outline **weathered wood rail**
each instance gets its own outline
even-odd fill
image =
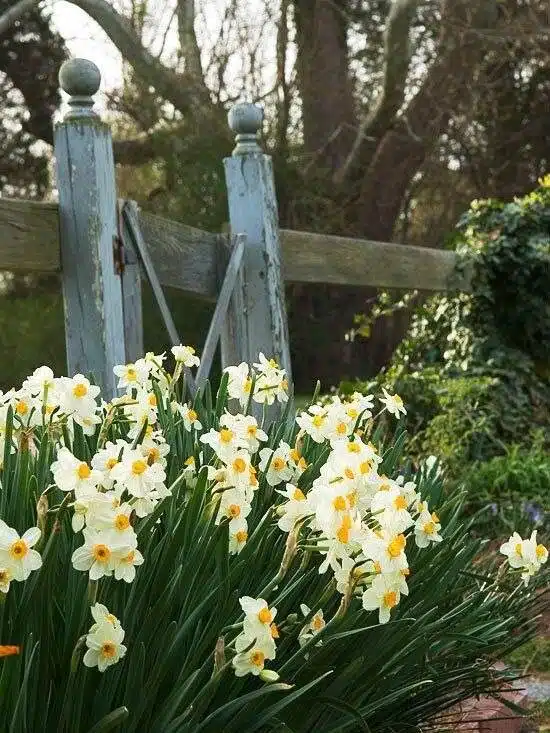
[[[123,358],[134,359],[143,351],[140,279],[147,276],[155,291],[162,312],[167,310],[160,286],[176,287],[187,294],[218,303],[205,347],[207,362],[198,374],[199,380],[205,380],[219,338],[224,364],[255,360],[260,350],[276,358],[291,372],[283,282],[366,286],[427,291],[469,290],[470,272],[457,268],[457,256],[452,252],[313,233],[279,229],[271,159],[263,153],[257,140],[262,121],[262,110],[251,104],[236,105],[229,114],[229,125],[236,134],[236,150],[224,161],[232,236],[207,232],[137,209],[136,204],[117,201],[110,129],[93,111],[93,96],[100,86],[100,71],[89,61],[75,59],[64,64],[60,72],[60,85],[69,95],[69,111],[55,129],[55,150],[59,204],[0,199],[0,270],[62,273],[69,371],[92,371],[107,393],[115,391],[112,365]],[[178,336],[168,314],[163,313],[171,342]]]
[[[453,252],[425,247],[417,247],[283,229],[280,233],[284,281],[298,283],[320,283],[429,291],[469,290],[469,273],[456,270],[457,259]],[[140,224],[162,285],[177,288],[189,294],[212,301],[216,300],[219,290],[215,266],[220,239],[225,239],[227,235],[210,233],[140,210]],[[61,270],[58,204],[0,199],[0,270],[56,272]]]

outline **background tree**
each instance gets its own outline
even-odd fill
[[[2,122],[2,134],[0,138],[0,196],[23,197],[33,199],[43,198],[50,184],[50,157],[47,143],[52,142],[52,116],[59,103],[57,72],[67,53],[63,39],[51,26],[47,13],[32,9],[25,18],[15,22],[10,33],[0,36],[0,118]],[[27,297],[31,287],[34,293],[38,287],[50,287],[52,278],[45,280],[36,276],[15,276],[11,273],[0,273],[0,291],[5,298]],[[11,4],[9,0],[0,0],[0,13],[7,11]]]
[[[65,45],[61,36],[52,29],[49,18],[44,12],[33,10],[24,18],[15,22],[10,32],[0,37],[0,118],[2,122],[2,134],[0,138],[0,191],[5,195],[13,195],[35,198],[41,197],[47,188],[49,159],[47,147],[43,145],[36,145],[37,141],[52,143],[52,116],[59,103],[57,73],[60,65],[66,57]],[[10,0],[0,0],[0,13],[7,11],[11,4]]]
[[[214,24],[196,0],[175,0],[161,7],[153,0],[134,0],[119,10],[105,0],[71,0],[100,24],[125,59],[125,84],[111,103],[121,114],[116,123],[123,136],[115,145],[121,183],[127,182],[129,192],[152,207],[201,226],[218,228],[226,219],[220,158],[232,148],[224,116],[229,103],[244,95],[260,100],[266,108],[266,140],[275,161],[282,225],[388,241],[396,237],[407,243],[440,246],[456,215],[472,197],[491,195],[508,197],[531,188],[546,165],[549,153],[544,128],[544,112],[550,92],[550,10],[543,0],[280,0],[277,6],[262,0],[253,5],[236,0],[220,0],[220,17]],[[327,385],[342,377],[371,373],[388,359],[403,331],[403,317],[378,325],[368,344],[345,342],[344,335],[356,312],[367,310],[375,292],[351,288],[289,286],[288,296],[293,360],[298,387],[307,386],[315,374]],[[15,15],[23,22],[31,0],[20,0],[0,20],[0,33],[8,34]],[[141,177],[127,173],[140,165]],[[138,179],[145,190],[135,190]]]

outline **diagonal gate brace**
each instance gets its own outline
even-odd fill
[[[241,270],[246,238],[245,234],[239,234],[232,237],[232,243],[231,252],[206,339],[201,357],[201,362],[194,380],[189,368],[185,368],[186,382],[193,398],[198,388],[203,386],[209,375],[228,309]],[[125,201],[122,206],[122,217],[136,253],[151,287],[163,319],[165,327],[172,345],[179,345],[181,342],[162,288],[140,228],[137,203],[133,201]]]
[[[196,382],[199,388],[208,378],[229,305],[241,267],[244,251],[246,237],[243,233],[232,237],[232,247],[223,282],[218,297],[201,357],[201,362],[196,375]]]
[[[182,343],[173,319],[160,282],[157,275],[150,255],[139,226],[138,207],[137,203],[133,201],[125,201],[122,208],[122,216],[135,249],[152,290],[158,306],[171,343],[176,346]],[[196,385],[190,370],[186,366],[185,371],[186,382],[192,397],[196,394]]]

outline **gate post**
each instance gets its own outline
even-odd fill
[[[117,228],[117,205],[114,164],[110,129],[93,110],[93,95],[98,91],[101,79],[99,70],[93,63],[84,59],[72,59],[63,64],[59,73],[60,86],[69,96],[69,109],[62,122],[56,125],[54,136],[59,207],[62,278],[65,319],[68,373],[91,374],[102,390],[106,400],[116,393],[116,380],[112,366],[125,362],[125,348],[121,277],[123,262]]]
[[[228,312],[222,339],[222,366],[257,361],[259,352],[277,360],[286,370],[291,384],[291,369],[284,285],[282,274],[277,205],[271,158],[264,154],[258,142],[258,134],[263,118],[263,111],[251,103],[241,103],[230,109],[228,119],[230,128],[236,133],[236,146],[231,157],[224,159],[231,231],[233,235],[246,234],[241,277],[237,284]]]

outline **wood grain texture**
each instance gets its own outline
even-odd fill
[[[197,388],[200,389],[208,379],[217,347],[226,319],[228,307],[236,285],[239,281],[239,277],[245,244],[245,236],[237,235],[233,244],[229,261],[226,268],[223,280],[201,356],[201,362],[197,372],[196,379]]]
[[[60,269],[59,226],[58,204],[54,203],[35,202],[0,198],[0,270],[54,272]]]
[[[116,379],[112,366],[125,362],[124,332],[121,279],[115,268],[113,245],[117,230],[117,205],[111,135],[108,127],[95,118],[77,118],[68,120],[56,126],[54,139],[59,197],[59,213],[65,329],[69,376],[77,373],[92,374],[107,400],[116,393]]]
[[[259,352],[263,352],[269,358],[273,357],[286,369],[290,381],[291,369],[288,330],[284,297],[284,285],[282,277],[277,206],[271,160],[269,156],[256,152],[247,152],[224,160],[231,229],[233,235],[242,234],[246,235],[242,269],[242,304],[238,294],[232,301],[228,310],[227,321],[240,321],[241,325],[237,327],[244,339],[239,343],[240,354],[233,349],[223,352],[228,339],[222,339],[222,366],[243,361],[250,363],[257,361]]]
[[[140,228],[155,267],[158,277],[162,285],[178,288],[189,294],[214,301],[218,291],[216,271],[216,259],[218,235],[202,231],[140,210],[139,217]]]
[[[455,271],[456,255],[452,252],[429,248],[408,246],[305,232],[280,230],[284,280],[290,282],[314,282],[432,291],[469,290],[470,272],[459,273]],[[219,286],[217,273],[219,266],[218,236],[151,214],[140,212],[140,226],[162,285],[180,288],[185,292],[212,301],[216,299]],[[59,270],[58,204],[0,199],[0,269],[49,272]]]
[[[124,203],[122,211],[123,218],[142,268],[146,275],[161,314],[169,340],[173,347],[182,343],[156,271],[156,268],[142,234],[139,222],[139,208],[137,202],[129,200]],[[185,385],[193,398],[196,392],[196,385],[190,369],[184,365]]]
[[[216,261],[218,250],[218,236],[192,227],[145,212],[139,211],[140,228],[162,285],[178,288],[189,294],[212,301],[216,299],[218,290]],[[0,199],[0,269],[16,271],[36,271],[51,272],[60,270],[59,225],[59,211],[58,204],[5,199]]]
[[[391,243],[385,243],[320,234],[287,230],[281,230],[284,278],[289,282],[329,283],[339,285],[368,286],[429,291],[469,290],[470,272],[459,273],[456,269],[457,257],[455,253],[431,248],[407,246]]]
[[[135,250],[126,224],[122,215],[122,207],[125,203],[120,200],[118,209],[119,229],[122,237],[124,258],[124,269],[122,275],[122,287],[125,347],[126,362],[134,362],[144,354],[142,295],[141,281],[142,276],[139,258]]]

